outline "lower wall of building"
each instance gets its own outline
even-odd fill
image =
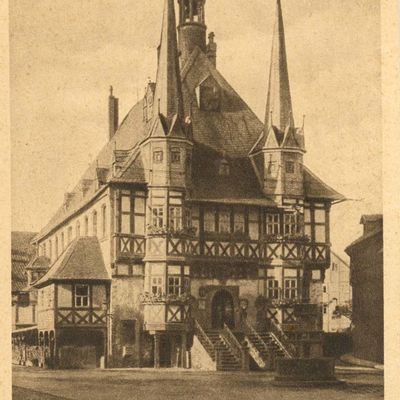
[[[204,348],[196,336],[195,336],[193,340],[193,345],[191,349],[191,368],[196,370],[207,371],[217,371],[216,365],[216,361],[215,363],[210,356]]]

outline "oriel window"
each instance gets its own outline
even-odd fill
[[[75,306],[78,307],[88,307],[89,305],[89,286],[87,285],[76,285],[75,288]]]
[[[107,228],[107,224],[106,212],[107,210],[106,205],[103,205],[102,208],[102,236],[103,238],[106,236]]]

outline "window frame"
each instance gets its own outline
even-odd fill
[[[169,216],[168,214],[169,220],[169,228],[173,231],[180,231],[183,227],[183,215],[182,206],[178,205],[170,205],[169,208]]]
[[[158,164],[162,163],[163,161],[163,150],[161,148],[157,148],[153,150],[153,163]]]
[[[284,295],[284,299],[289,300],[296,300],[298,297],[298,280],[297,278],[289,277],[285,277],[284,280],[284,289],[283,287]]]
[[[269,235],[280,235],[281,233],[281,215],[278,213],[268,213],[267,211],[266,218],[266,233]]]
[[[98,232],[97,219],[97,212],[95,209],[92,214],[92,230],[93,236],[97,237]]]
[[[90,303],[91,290],[90,285],[86,284],[75,284],[74,287],[74,307],[77,308],[90,308],[91,304]],[[78,288],[86,288],[87,290],[87,294],[83,295],[79,294],[78,296],[77,292]],[[86,305],[82,303],[84,303],[84,299],[86,299],[87,303]],[[78,299],[82,304],[78,305]]]
[[[285,173],[290,174],[294,174],[295,172],[295,162],[293,161],[289,161],[289,160],[285,162]]]
[[[181,156],[181,149],[179,148],[173,147],[172,149],[171,147],[170,155],[171,163],[174,164],[180,164],[181,162],[182,157]]]

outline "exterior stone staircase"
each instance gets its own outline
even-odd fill
[[[195,322],[196,330],[196,335],[199,341],[210,357],[216,364],[217,371],[233,371],[248,370],[248,357],[246,360],[246,351],[241,346],[232,332],[226,326],[223,330],[213,331],[204,331],[197,321]]]
[[[210,331],[205,333],[207,334],[214,346],[214,348],[217,352],[217,370],[224,371],[240,371],[242,368],[242,364],[240,359],[235,355],[230,346],[226,342],[223,338],[222,333],[218,331]]]
[[[293,345],[292,345],[285,340],[284,333],[279,332],[277,327],[275,327],[276,333],[272,331],[268,332],[257,332],[248,322],[245,327],[246,335],[245,337],[248,342],[250,355],[258,366],[260,368],[264,370],[273,370],[275,367],[275,362],[277,358],[291,358],[295,357],[296,350]]]

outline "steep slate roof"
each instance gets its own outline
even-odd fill
[[[101,168],[111,168],[114,157],[114,150],[131,150],[141,141],[147,136],[148,128],[148,124],[143,119],[143,100],[141,100],[130,110],[122,122],[117,131],[107,144],[104,146],[96,158],[85,172],[80,181],[74,189],[74,195],[71,200],[67,209],[62,205],[56,212],[45,227],[42,229],[34,240],[37,240],[46,235],[60,224],[67,218],[72,215],[93,198],[98,191],[96,179],[99,173],[104,180],[104,171],[97,171],[98,166]],[[81,189],[81,181],[88,180],[89,187],[84,195]]]
[[[191,199],[198,201],[216,201],[229,204],[235,204],[274,205],[274,203],[263,195],[249,159],[245,158],[226,159],[229,165],[230,171],[229,175],[223,176],[219,174],[219,166],[221,161],[221,157],[220,153],[201,144],[194,145],[192,164],[192,173],[193,189]]]
[[[112,138],[104,147],[85,173],[76,187],[67,207],[61,206],[54,216],[38,235],[35,240],[44,237],[92,200],[103,188],[97,184],[99,177],[102,183],[111,182],[146,183],[144,168],[140,153],[135,147],[150,135],[185,134],[185,127],[181,125],[182,116],[191,116],[194,145],[202,145],[228,159],[232,167],[232,175],[228,177],[218,177],[212,182],[200,173],[195,178],[193,198],[212,200],[212,196],[218,196],[215,200],[252,202],[252,204],[273,204],[262,192],[248,158],[251,150],[253,154],[265,145],[266,135],[264,125],[224,78],[200,48],[196,47],[181,70],[182,85],[178,78],[179,66],[177,59],[175,17],[173,7],[173,0],[165,0],[159,62],[157,73],[157,85],[149,84],[148,91],[154,92],[153,108],[155,117],[147,120],[143,117],[144,98],[131,109]],[[266,120],[270,112],[276,113],[279,107],[279,126],[272,129],[280,146],[304,148],[304,137],[301,129],[294,128],[285,48],[281,6],[278,0],[272,55],[274,60],[271,66]],[[220,91],[220,110],[216,112],[200,110],[196,97],[196,88],[210,77],[215,81]],[[333,201],[345,198],[325,184],[305,168],[304,176],[306,193],[309,198],[322,198]],[[113,177],[111,173],[115,150],[126,151],[121,171]],[[87,187],[83,194],[81,188],[83,181]],[[181,89],[183,93],[183,111],[180,96]],[[289,122],[292,128],[280,127]],[[160,116],[157,112],[160,97]]]
[[[35,248],[30,243],[36,233],[26,232],[11,232],[11,280],[12,292],[23,290],[27,284],[27,278],[25,273],[25,269],[29,262],[31,258],[35,253]]]
[[[235,158],[239,158],[246,157],[263,129],[263,125],[259,119],[217,70],[204,53],[197,47],[193,52],[182,69],[184,103],[187,108],[192,104],[192,110],[193,134],[195,142],[206,145],[215,150],[225,153],[228,157]],[[197,103],[195,93],[195,88],[209,76],[212,76],[218,85],[221,91],[221,96],[220,111],[216,112],[200,110]],[[190,111],[186,109],[186,115]]]
[[[81,237],[74,240],[54,263],[46,274],[33,285],[36,287],[41,287],[54,281],[73,280],[96,280],[109,281],[110,277],[106,269],[99,242],[96,237]]]
[[[305,166],[303,166],[305,196],[310,199],[316,198],[317,199],[323,199],[333,201],[342,201],[346,199],[344,196],[326,184],[313,173]]]
[[[50,266],[51,261],[50,260],[48,257],[42,256],[33,257],[26,267],[26,269],[37,270],[47,270]]]

